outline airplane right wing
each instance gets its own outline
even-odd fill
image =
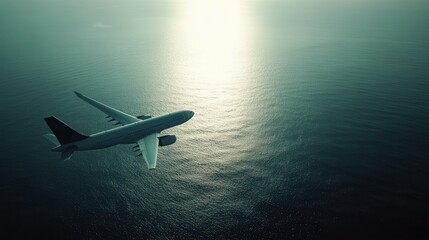
[[[140,119],[131,115],[125,113],[113,108],[106,105],[88,97],[80,93],[75,91],[75,93],[77,96],[91,105],[95,107],[106,114],[114,120],[115,120],[121,124],[124,125],[135,122],[140,121],[142,121]]]
[[[137,143],[144,159],[146,162],[148,169],[152,169],[156,168],[157,155],[158,151],[159,139],[158,140],[159,134],[160,133],[153,133],[137,141]]]

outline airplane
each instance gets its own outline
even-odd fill
[[[109,147],[120,144],[137,144],[132,148],[136,152],[140,151],[139,156],[143,157],[147,165],[148,169],[155,169],[157,160],[158,146],[167,146],[176,142],[176,135],[170,135],[160,136],[161,131],[184,123],[191,119],[194,115],[194,111],[184,110],[175,112],[155,117],[147,115],[133,116],[113,108],[75,91],[74,93],[81,99],[105,113],[109,122],[114,122],[115,125],[122,125],[122,126],[108,130],[92,134],[88,136],[79,133],[69,126],[54,116],[46,117],[45,120],[53,134],[46,134],[43,136],[55,145],[51,150],[53,152],[61,152],[61,160],[69,160],[75,151],[82,151],[100,149]]]

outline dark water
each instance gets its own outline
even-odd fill
[[[0,196],[1,238],[19,237],[115,239],[275,238],[292,239],[356,238],[361,239],[424,239],[428,237],[429,221],[428,193],[429,185],[429,32],[429,5],[424,1],[300,1],[86,1],[6,1],[0,1],[0,71],[1,127]],[[49,151],[50,146],[41,136],[49,131],[42,118],[53,114],[86,135],[109,128],[103,115],[73,95],[72,90],[76,90],[131,114],[161,114],[182,109],[190,109],[196,113],[192,121],[164,132],[177,135],[178,143],[159,150],[157,171],[148,171],[142,159],[134,156],[129,146],[118,146],[104,150],[76,153],[70,162],[58,162],[58,155]]]

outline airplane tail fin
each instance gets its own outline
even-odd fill
[[[51,137],[55,137],[56,140],[62,145],[81,140],[88,138],[88,136],[83,135],[79,133],[63,122],[53,116],[51,116],[44,119],[52,131],[55,136],[46,137],[48,136],[44,136],[50,140],[53,144],[55,140]]]

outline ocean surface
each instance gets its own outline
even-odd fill
[[[0,238],[113,239],[429,239],[429,2],[416,0],[336,1],[273,1],[155,1],[37,0],[23,1],[1,0],[0,5],[0,153]],[[74,90],[133,115],[159,115],[183,109],[194,110],[195,116],[188,122],[162,133],[176,135],[179,140],[173,145],[159,149],[157,170],[149,171],[141,157],[136,157],[129,144],[101,150],[75,153],[70,161],[59,162],[59,154],[50,152],[51,145],[41,136],[50,131],[42,118],[54,115],[85,135],[114,127],[105,121],[105,115],[75,96]]]

